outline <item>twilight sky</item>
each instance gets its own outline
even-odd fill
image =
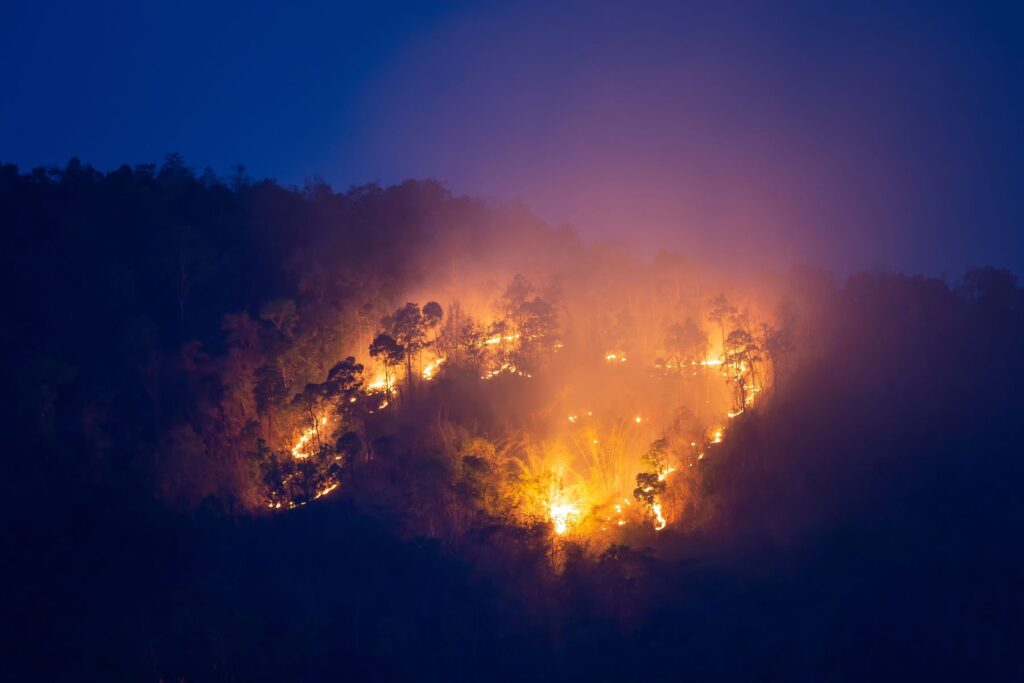
[[[716,263],[782,265],[798,259],[844,270],[880,267],[956,277],[967,265],[994,264],[1024,272],[1024,39],[1020,11],[970,3],[846,3],[775,4],[762,2],[666,3],[325,3],[99,2],[4,3],[0,17],[0,160],[24,167],[63,163],[73,154],[105,171],[124,163],[152,162],[178,150],[192,166],[225,172],[235,163],[292,185],[317,174],[336,186],[419,177],[442,179],[454,191],[496,200],[521,198],[549,221],[570,222],[590,237],[617,237],[648,251],[661,244]]]

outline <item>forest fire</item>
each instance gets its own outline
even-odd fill
[[[576,519],[580,514],[578,505],[574,503],[554,502],[549,507],[549,516],[554,532],[558,535],[563,535],[567,533],[570,523]]]
[[[429,363],[422,369],[421,374],[422,378],[429,381],[436,376],[440,367],[445,361],[445,357],[438,357]]]
[[[659,501],[652,504],[652,508],[655,518],[654,529],[657,531],[661,531],[667,526],[667,522],[662,513],[662,507]]]
[[[303,431],[303,432],[290,451],[295,459],[304,459],[309,457],[312,453],[308,449],[312,440],[317,436],[319,429],[327,425],[327,417],[323,416],[310,427]]]
[[[666,681],[1024,680],[1024,593],[1021,589],[1024,458],[1024,298],[1022,28],[1014,3],[784,3],[488,3],[257,5],[132,3],[130,9],[57,2],[8,2],[3,28],[7,106],[0,107],[0,274],[5,292],[0,359],[4,396],[5,679],[13,681]],[[179,146],[195,158],[146,156]]]
[[[304,463],[298,471],[284,470],[268,499],[270,509],[285,509],[321,498],[339,487],[351,467],[373,455],[367,437],[375,428],[374,413],[388,407],[400,414],[421,411],[425,401],[453,401],[459,396],[438,395],[431,387],[439,376],[471,370],[485,383],[475,404],[481,407],[513,392],[531,396],[533,416],[523,412],[523,426],[513,424],[489,433],[447,422],[444,430],[462,429],[464,446],[448,441],[449,456],[498,475],[481,512],[502,507],[513,523],[525,523],[540,513],[556,537],[608,535],[630,528],[662,531],[678,519],[693,478],[668,476],[682,468],[689,472],[725,439],[724,419],[735,419],[750,409],[772,379],[769,365],[763,362],[763,346],[752,335],[751,314],[719,298],[706,318],[717,324],[723,344],[717,356],[710,353],[710,331],[688,318],[685,325],[668,323],[663,339],[647,336],[646,347],[622,328],[615,349],[591,356],[581,352],[588,342],[560,321],[555,309],[527,280],[518,275],[501,296],[482,307],[483,323],[471,319],[456,301],[448,305],[408,303],[383,318],[368,352],[375,368],[366,382],[360,381],[363,366],[351,358],[330,370],[327,383],[309,385],[307,404],[324,414],[304,427],[290,448],[294,461]],[[530,440],[524,457],[511,456],[522,475],[508,477],[497,442],[512,437]],[[539,417],[551,410],[566,416],[552,424]],[[580,409],[575,397],[587,399],[602,410]],[[539,499],[529,492],[538,485],[546,490]],[[364,414],[360,396],[372,399]],[[501,376],[509,381],[485,387]],[[475,454],[486,444],[486,459]],[[668,374],[651,375],[650,367]],[[574,313],[577,318],[590,314],[585,310]]]

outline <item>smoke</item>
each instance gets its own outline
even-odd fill
[[[1006,190],[1009,178],[1019,176],[1008,150],[1021,147],[1007,114],[1020,106],[973,78],[981,71],[999,82],[1011,73],[994,65],[989,49],[965,40],[957,19],[941,13],[916,19],[912,39],[902,40],[892,27],[908,20],[901,10],[837,13],[819,8],[700,8],[665,5],[638,10],[594,9],[589,2],[586,8],[469,9],[438,24],[383,67],[379,78],[362,93],[362,135],[346,146],[348,154],[374,159],[373,172],[390,181],[409,176],[444,178],[454,190],[490,199],[522,198],[550,223],[573,223],[588,241],[616,238],[649,256],[662,247],[677,250],[696,260],[735,271],[811,262],[844,273],[878,267],[933,274],[954,274],[981,262],[1020,268],[1008,248],[1019,205]],[[359,178],[340,158],[332,177]]]

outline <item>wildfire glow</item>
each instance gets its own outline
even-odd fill
[[[430,380],[435,377],[441,365],[445,362],[446,358],[442,356],[437,358],[423,368],[421,374],[424,380]]]
[[[393,405],[392,410],[418,409],[435,392],[453,391],[460,384],[425,386],[445,371],[471,369],[483,381],[506,375],[527,379],[537,372],[538,380],[494,386],[506,424],[480,430],[454,422],[441,441],[458,463],[468,458],[504,473],[502,458],[522,465],[520,476],[499,477],[490,496],[522,524],[546,518],[555,537],[570,535],[590,543],[588,536],[603,531],[602,542],[624,542],[624,528],[660,531],[675,523],[679,500],[692,499],[693,469],[718,452],[707,445],[724,443],[728,421],[750,410],[774,381],[759,349],[751,341],[752,321],[736,316],[717,326],[690,322],[686,331],[667,334],[666,313],[629,325],[618,324],[582,341],[575,333],[560,338],[567,330],[547,326],[544,317],[529,318],[531,311],[551,311],[528,298],[531,307],[512,313],[507,300],[492,300],[472,311],[460,310],[466,325],[436,326],[403,356],[376,354],[368,363],[362,391],[365,402],[345,393],[345,402],[372,407],[362,415]],[[289,447],[293,457],[326,469],[325,461],[336,452],[323,446],[358,430],[359,411],[346,412],[335,405],[330,433],[326,416],[301,431]],[[296,468],[269,500],[270,509],[290,509],[323,497],[339,488],[338,471],[349,459],[337,454],[332,472],[311,480],[305,469]],[[614,380],[597,368],[614,366]],[[493,390],[480,388],[479,400],[487,400]],[[531,406],[515,405],[522,397],[530,397]],[[439,428],[448,429],[449,419],[442,417]],[[519,427],[514,421],[525,418],[529,422]],[[678,469],[684,473],[667,482]],[[721,331],[722,347],[715,343]]]
[[[294,458],[299,459],[303,459],[309,457],[310,453],[306,449],[309,443],[317,433],[317,427],[313,426],[304,430],[297,441],[292,448],[291,452]],[[327,423],[327,417],[325,416],[320,418],[319,422],[319,426],[325,426]]]
[[[338,488],[339,484],[335,482],[328,485],[317,491],[318,492],[314,495],[314,499],[320,498],[328,494],[337,488]]]
[[[521,335],[517,333],[516,334],[500,335],[494,335],[483,340],[483,344],[490,346],[501,344],[503,342],[513,342],[520,339]]]
[[[571,521],[578,517],[579,513],[578,505],[574,503],[553,502],[549,507],[549,517],[554,528],[555,533],[559,535],[563,535],[567,533]]]
[[[662,507],[660,502],[655,501],[652,506],[652,510],[655,516],[655,523],[654,527],[656,531],[660,531],[666,527],[667,522],[662,513]]]
[[[367,391],[371,393],[376,393],[395,390],[397,383],[397,379],[394,375],[388,376],[384,370],[380,370],[366,386]]]
[[[514,363],[506,362],[502,362],[497,368],[487,371],[485,374],[481,375],[481,379],[488,380],[500,375],[505,374],[515,375],[523,377],[531,377],[530,373],[524,372],[518,369]]]

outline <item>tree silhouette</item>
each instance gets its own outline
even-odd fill
[[[693,319],[688,317],[683,323],[672,324],[667,330],[665,340],[666,349],[669,353],[669,357],[680,369],[689,364],[702,361],[707,357],[707,337]]]
[[[717,323],[720,329],[723,353],[726,345],[726,323],[736,314],[737,310],[735,306],[729,302],[728,298],[724,294],[720,294],[709,302],[710,310],[708,314],[708,319],[713,322]]]
[[[271,323],[276,330],[285,338],[292,338],[298,321],[298,316],[296,304],[292,299],[281,297],[269,301],[260,308],[260,318]]]
[[[738,392],[738,401],[737,409],[742,409],[747,405],[750,398],[750,381],[755,371],[755,363],[760,360],[760,347],[750,332],[744,329],[737,329],[730,332],[726,340],[724,363],[730,370]]]
[[[392,399],[391,390],[391,379],[393,375],[393,370],[405,360],[406,356],[404,348],[391,336],[385,333],[380,333],[374,337],[369,349],[371,357],[380,359],[384,368],[386,397],[389,403]]]

